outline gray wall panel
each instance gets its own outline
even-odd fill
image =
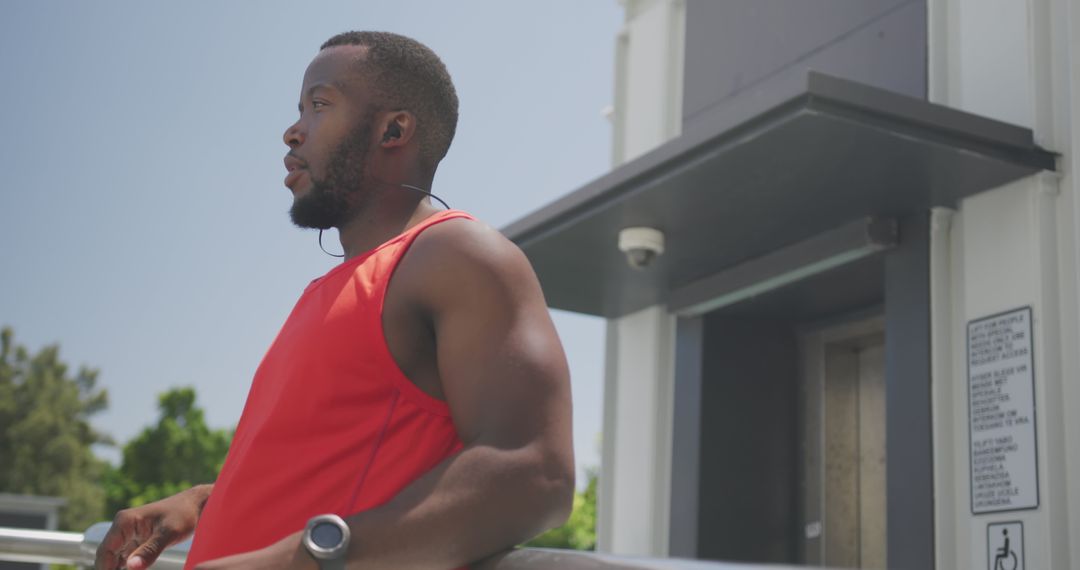
[[[899,569],[913,568],[934,569],[934,512],[930,346],[929,245],[929,215],[921,214],[901,221],[901,246],[887,255],[885,273],[886,346],[886,445],[888,457],[886,478],[887,510],[888,567]]]
[[[751,319],[731,319],[714,314],[705,317],[703,366],[699,500],[698,557],[706,559],[767,563],[795,563],[798,555],[797,530],[798,508],[797,487],[798,465],[797,432],[798,362],[796,337],[789,323]]]
[[[733,1],[689,0],[687,7],[685,74],[683,114],[684,124],[715,112],[721,112],[725,102],[738,97],[760,97],[786,83],[804,81],[808,71],[816,70],[920,98],[926,98],[926,0],[743,0]]]
[[[670,515],[669,542],[669,555],[674,557],[693,558],[697,556],[698,537],[700,453],[702,401],[702,371],[704,347],[704,319],[700,317],[678,319],[676,332],[675,369]]]

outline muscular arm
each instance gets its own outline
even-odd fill
[[[438,370],[442,386],[464,449],[411,484],[386,505],[347,519],[355,539],[349,553],[350,566],[367,569],[390,568],[448,568],[461,565],[523,541],[566,520],[573,501],[573,463],[569,375],[562,350],[534,274],[522,252],[495,231],[469,221],[447,221],[422,233],[394,276],[395,284],[428,316],[436,341]]]

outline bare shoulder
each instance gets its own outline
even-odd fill
[[[423,260],[430,269],[444,271],[452,266],[474,271],[494,271],[499,272],[526,269],[531,274],[531,267],[523,252],[512,242],[497,230],[482,222],[465,219],[450,219],[430,227],[418,236],[412,247],[416,260]]]
[[[539,297],[540,290],[530,263],[522,251],[499,231],[484,223],[467,219],[449,219],[428,228],[418,236],[398,271],[410,284],[409,288],[431,300],[446,300],[483,293],[490,294],[500,292]]]
[[[418,236],[413,246],[421,255],[451,256],[462,261],[472,260],[477,263],[488,261],[505,261],[504,256],[525,258],[519,248],[496,229],[482,222],[463,218],[454,218],[436,224],[427,229]]]

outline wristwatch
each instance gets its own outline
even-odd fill
[[[313,517],[308,522],[303,532],[302,543],[308,552],[318,563],[321,570],[344,570],[346,555],[350,538],[350,531],[348,526],[342,518],[334,514],[326,514]]]

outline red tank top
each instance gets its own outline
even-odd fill
[[[226,460],[198,524],[185,568],[209,560],[265,547],[302,528],[311,516],[333,512],[343,517],[382,505],[398,493],[402,488],[462,448],[446,404],[421,391],[399,369],[384,338],[381,316],[388,283],[393,271],[416,237],[429,226],[452,218],[472,218],[464,212],[451,210],[435,214],[375,249],[340,264],[306,288],[257,369]]]

